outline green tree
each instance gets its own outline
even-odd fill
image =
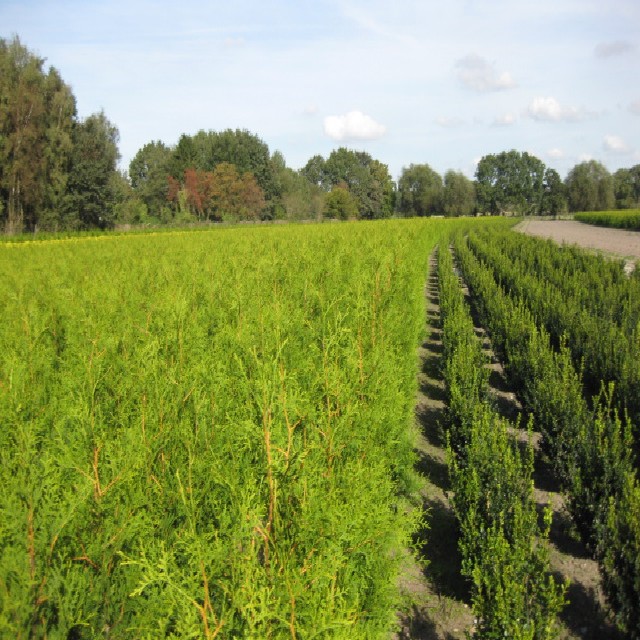
[[[557,171],[551,168],[547,168],[544,173],[543,190],[541,205],[541,213],[556,215],[560,214],[566,211],[567,205],[564,185],[560,176]]]
[[[312,184],[326,189],[328,187],[327,180],[325,173],[325,168],[326,160],[320,155],[314,155],[299,172]]]
[[[140,199],[146,206],[148,211],[155,216],[159,216],[162,209],[166,205],[168,190],[169,162],[173,151],[160,141],[153,141],[143,146],[129,164],[129,178],[136,197]]]
[[[342,147],[331,152],[326,161],[320,156],[314,156],[301,171],[312,185],[319,186],[328,191],[339,185],[346,186],[350,194],[356,199],[359,218],[374,219],[388,217],[392,214],[393,206],[394,185],[387,166],[371,157],[367,152],[355,151]]]
[[[60,223],[57,218],[67,181],[69,156],[71,152],[71,136],[75,115],[75,100],[71,91],[54,68],[44,71],[44,59],[31,54],[16,36],[10,43],[0,38],[0,204],[0,219],[8,231],[35,230],[40,226],[55,227]]]
[[[74,144],[71,160],[71,168],[65,205],[67,225],[79,228],[88,228],[95,227],[106,228],[113,224],[115,216],[114,206],[115,202],[115,195],[113,191],[114,176],[119,155],[117,144],[119,137],[118,130],[106,117],[103,111],[92,115],[75,126],[73,140]]]
[[[398,211],[405,216],[426,216],[441,213],[443,204],[443,182],[441,176],[427,164],[412,164],[407,168],[403,168],[398,184]]]
[[[565,180],[569,211],[595,211],[612,209],[615,203],[614,184],[613,179],[606,167],[598,161],[590,160],[575,165]]]
[[[277,151],[272,156],[271,160],[274,165],[274,172],[280,194],[278,213],[277,217],[289,220],[316,220],[321,218],[324,206],[324,198],[325,192],[319,184],[313,183],[304,176],[302,171],[295,171],[287,166],[281,153]]]
[[[452,170],[446,172],[444,179],[443,202],[443,210],[445,215],[450,216],[456,216],[471,215],[474,211],[476,207],[476,192],[474,183],[463,174]]]
[[[619,209],[627,209],[640,207],[640,164],[630,168],[622,168],[618,170],[613,174],[613,178],[615,199],[615,206]]]
[[[325,196],[325,205],[324,216],[328,218],[339,219],[343,220],[356,218],[359,212],[357,199],[349,191],[347,185],[337,185]]]
[[[274,167],[268,146],[256,135],[246,130],[227,130],[220,132],[200,130],[196,135],[182,135],[168,163],[169,174],[176,180],[181,180],[186,170],[192,168],[201,171],[213,172],[217,165],[226,162],[234,165],[241,174],[248,172],[254,176],[270,204],[275,205],[280,195],[274,173]]]
[[[370,180],[367,194],[368,198],[369,210],[372,218],[389,218],[393,213],[395,202],[395,191],[394,184],[389,173],[388,166],[373,158],[369,165]]]
[[[476,171],[476,178],[478,205],[481,211],[497,215],[512,214],[517,215],[534,214],[539,212],[542,201],[545,166],[539,159],[525,152],[521,153],[514,150],[494,155],[486,155],[479,162]]]

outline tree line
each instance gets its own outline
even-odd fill
[[[183,134],[173,147],[159,141],[148,142],[137,152],[126,172],[119,170],[118,130],[102,111],[81,120],[77,114],[75,96],[54,67],[46,69],[44,59],[31,53],[16,36],[10,40],[0,39],[0,226],[7,234],[25,231],[106,228],[119,224],[178,224],[202,221],[337,219],[374,219],[403,216],[494,214],[499,215],[557,214],[569,211],[599,210],[640,207],[640,165],[611,173],[595,159],[575,165],[563,182],[558,173],[533,155],[512,150],[481,158],[473,180],[452,169],[441,176],[426,163],[406,166],[395,183],[387,166],[367,153],[340,147],[326,158],[315,154],[301,170],[290,169],[280,151],[271,152],[265,142],[248,130],[202,131],[192,135]]]

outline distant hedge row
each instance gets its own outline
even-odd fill
[[[599,226],[626,229],[640,231],[640,210],[613,211],[585,212],[576,213],[574,217],[575,220],[589,224]]]

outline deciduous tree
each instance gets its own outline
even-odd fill
[[[445,215],[450,216],[472,215],[476,207],[476,192],[474,183],[462,173],[451,170],[446,172],[444,179],[443,202],[443,210]]]
[[[405,216],[425,216],[442,213],[443,184],[441,176],[427,164],[412,164],[403,169],[398,182],[398,211]]]
[[[553,215],[557,215],[566,211],[567,207],[564,184],[557,171],[551,168],[547,168],[544,173],[543,192],[541,207],[541,213],[545,213]]]
[[[327,195],[326,194],[324,216],[328,218],[345,220],[348,219],[353,219],[357,217],[359,212],[357,199],[350,193],[347,184],[336,185]]]
[[[53,67],[44,72],[44,59],[30,53],[16,36],[10,43],[0,38],[0,204],[0,218],[9,232],[17,232],[24,228],[35,229],[44,222],[47,227],[57,225],[56,218],[66,186],[69,157],[71,150],[71,133],[75,116],[75,100],[70,90]]]
[[[274,175],[274,168],[268,146],[256,135],[246,130],[227,130],[221,132],[201,130],[194,135],[182,135],[168,163],[169,174],[176,180],[182,180],[185,171],[190,168],[211,172],[221,163],[233,164],[241,175],[247,172],[253,175],[268,202],[275,204],[280,195]]]
[[[389,173],[387,165],[375,160],[367,152],[355,151],[342,147],[331,152],[326,161],[320,156],[313,156],[301,172],[313,185],[320,186],[328,191],[339,185],[344,185],[356,200],[358,209],[358,217],[368,219],[374,219],[387,217],[391,215],[393,208],[393,182]]]
[[[103,228],[111,226],[114,221],[114,203],[113,180],[119,155],[117,144],[119,137],[118,129],[107,119],[103,111],[89,117],[75,126],[73,140],[74,144],[71,160],[71,167],[65,206],[68,224],[80,228],[98,227]]]
[[[159,214],[160,210],[166,203],[168,193],[169,161],[173,151],[161,141],[152,141],[141,148],[130,163],[129,168],[129,177],[136,196],[146,204],[148,211],[155,215]]]
[[[616,208],[623,209],[635,208],[640,207],[640,164],[627,169],[622,167],[613,174],[613,178]]]
[[[545,166],[538,158],[529,154],[512,150],[495,155],[486,155],[479,161],[476,172],[477,194],[479,207],[484,212],[494,214],[511,214],[518,215],[539,213],[543,192],[543,185]]]
[[[597,161],[592,160],[576,164],[565,179],[569,209],[573,211],[595,211],[612,209],[615,203],[614,186],[613,179],[604,165]]]

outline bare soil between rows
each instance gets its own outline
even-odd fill
[[[571,220],[525,220],[517,225],[514,229],[525,234],[551,239],[560,244],[577,245],[581,247],[620,257],[634,263],[640,259],[640,232],[611,228],[599,227]]]

